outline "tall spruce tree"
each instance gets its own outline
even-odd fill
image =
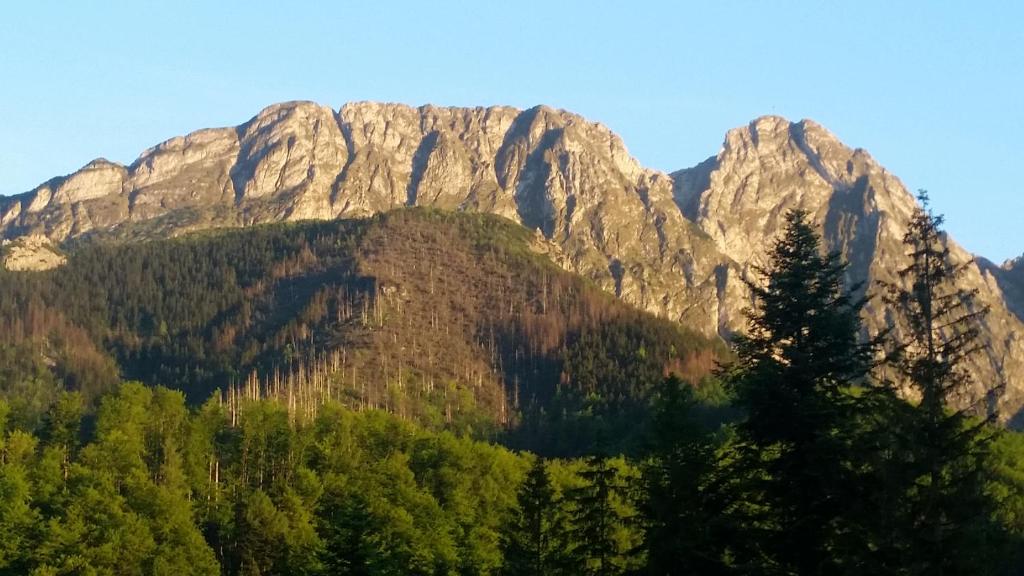
[[[976,290],[967,290],[956,284],[971,262],[954,262],[942,228],[943,217],[931,211],[926,191],[918,194],[919,204],[904,239],[911,263],[899,273],[905,284],[889,286],[888,300],[901,312],[902,337],[894,342],[892,359],[901,378],[896,384],[912,390],[912,407],[894,425],[905,449],[896,453],[896,477],[907,482],[900,494],[897,522],[902,569],[901,574],[947,575],[983,573],[991,555],[985,542],[993,504],[986,494],[986,456],[992,432],[987,425],[997,414],[985,404],[1002,386],[998,383],[987,383],[977,386],[966,364],[971,355],[980,351],[979,327],[988,309],[976,301]]]
[[[860,324],[859,313],[865,301],[852,295],[855,287],[843,286],[845,267],[836,254],[823,255],[820,239],[802,210],[788,212],[785,232],[770,250],[770,263],[761,271],[764,283],[750,283],[755,303],[749,316],[749,332],[736,340],[737,361],[725,373],[747,418],[738,427],[731,474],[741,479],[743,493],[732,513],[745,531],[745,550],[735,559],[741,572],[813,575],[845,573],[852,559],[835,551],[846,546],[849,511],[857,505],[859,487],[855,451],[857,396],[852,390],[870,370],[873,346],[859,341]]]
[[[627,520],[619,514],[614,504],[615,498],[623,498],[625,490],[619,480],[618,471],[608,458],[599,453],[587,457],[585,466],[578,474],[585,484],[568,492],[568,497],[573,506],[572,541],[571,559],[573,566],[571,573],[589,576],[608,576],[622,574],[626,568],[628,551],[623,551],[616,537],[616,530]]]
[[[664,379],[655,403],[652,426],[652,455],[643,470],[643,497],[639,508],[645,519],[643,544],[647,554],[647,572],[655,575],[688,574],[714,575],[731,573],[723,552],[732,539],[724,515],[730,501],[723,487],[716,463],[717,443],[712,433],[704,429],[695,415],[696,404],[693,389],[674,375]]]
[[[517,509],[503,536],[502,546],[504,558],[502,573],[511,576],[535,576],[559,574],[566,565],[564,554],[564,531],[559,508],[560,504],[553,487],[543,458],[537,456],[517,496]]]

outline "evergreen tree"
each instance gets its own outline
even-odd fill
[[[648,572],[662,575],[684,573],[715,575],[729,573],[722,553],[729,539],[723,519],[728,503],[716,465],[716,443],[713,435],[702,428],[695,415],[696,402],[692,388],[673,375],[663,382],[654,410],[652,426],[653,455],[643,472],[644,494],[640,509],[645,519],[644,546],[646,550]]]
[[[984,551],[984,541],[993,505],[986,493],[986,461],[991,433],[986,424],[995,420],[994,410],[981,418],[974,417],[986,407],[979,404],[993,397],[1000,387],[988,383],[981,386],[988,395],[977,395],[977,387],[965,363],[979,350],[978,329],[988,308],[975,301],[976,291],[959,288],[956,283],[971,262],[954,263],[942,228],[943,218],[930,211],[927,194],[922,190],[918,197],[921,205],[914,214],[904,240],[911,263],[899,273],[907,286],[890,286],[889,300],[902,314],[903,338],[894,344],[893,359],[903,385],[911,388],[914,406],[897,422],[895,432],[905,439],[905,450],[896,454],[897,475],[906,481],[898,509],[902,549],[906,574],[981,574],[983,559],[992,559]],[[972,396],[980,399],[972,404],[964,400]]]
[[[628,521],[620,515],[614,504],[614,499],[624,497],[624,487],[620,484],[617,470],[608,458],[597,453],[588,457],[579,475],[584,484],[570,491],[568,496],[573,505],[573,521],[571,538],[573,543],[571,558],[573,566],[572,573],[593,576],[606,576],[624,573],[626,559],[619,541],[616,537],[617,529]]]
[[[563,556],[564,543],[559,510],[560,503],[557,499],[543,458],[537,456],[517,494],[517,508],[506,532],[503,536],[504,574],[513,575],[546,575],[558,573],[565,564]]]
[[[736,340],[737,362],[725,373],[747,418],[739,426],[731,474],[742,480],[742,503],[731,511],[747,532],[742,541],[751,547],[736,560],[754,573],[840,574],[848,558],[833,554],[846,538],[849,510],[857,505],[859,487],[854,425],[858,400],[850,388],[861,382],[870,369],[873,345],[859,342],[859,313],[865,301],[854,297],[850,288],[842,285],[846,268],[836,254],[822,255],[820,239],[802,210],[788,212],[785,234],[772,246],[763,284],[750,283],[755,305],[749,316],[749,332]]]

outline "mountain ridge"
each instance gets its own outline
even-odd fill
[[[736,327],[740,311],[723,308],[719,283],[734,291],[740,290],[738,280],[716,270],[723,261],[709,240],[679,214],[671,198],[671,182],[667,175],[643,168],[627,153],[621,139],[604,126],[543,105],[522,111],[507,107],[471,108],[411,107],[397,104],[353,103],[335,111],[306,101],[272,105],[236,128],[207,129],[171,139],[147,150],[129,166],[97,163],[0,204],[0,233],[4,238],[39,233],[58,243],[98,231],[149,228],[159,237],[210,227],[249,225],[262,222],[363,216],[414,203],[418,205],[495,213],[537,230],[560,245],[573,272],[578,272],[643,309],[697,326],[709,333]],[[650,269],[672,268],[668,278],[647,274]],[[617,210],[604,210],[612,202]]]
[[[895,272],[905,261],[901,232],[918,204],[902,183],[861,148],[850,148],[814,120],[791,122],[779,116],[764,116],[728,132],[719,153],[695,166],[668,174],[642,167],[612,130],[572,113],[543,106],[522,110],[504,106],[463,108],[358,102],[334,110],[311,102],[275,103],[238,127],[205,129],[165,141],[147,150],[128,167],[98,159],[70,175],[49,180],[28,193],[0,200],[0,237],[43,236],[58,244],[95,234],[137,238],[171,236],[206,228],[283,221],[367,216],[407,205],[495,213],[535,231],[550,245],[549,256],[564,269],[582,275],[632,305],[710,335],[728,336],[745,328],[743,310],[751,303],[745,281],[756,281],[759,259],[780,228],[787,209],[805,208],[819,226],[827,248],[840,252],[850,265],[849,283],[865,282],[870,294],[880,282],[898,282]],[[954,258],[969,265],[965,281],[993,311],[984,327],[985,357],[974,367],[982,382],[1008,384],[1000,405],[1011,419],[1024,405],[1024,331],[1014,269],[988,266],[951,241]],[[876,298],[864,312],[868,332],[877,332],[891,322],[891,312]]]

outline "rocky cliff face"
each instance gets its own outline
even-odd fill
[[[908,264],[902,239],[917,202],[899,180],[876,163],[866,151],[848,148],[825,129],[809,120],[793,123],[777,117],[764,117],[727,134],[721,153],[696,167],[674,173],[676,199],[683,213],[714,239],[721,250],[746,271],[763,262],[765,248],[781,233],[784,214],[791,208],[806,209],[820,226],[827,248],[840,252],[849,265],[850,283],[862,282],[871,295],[878,295],[880,282],[899,283],[896,272]],[[991,309],[981,335],[986,344],[973,369],[978,381],[976,395],[993,385],[1006,384],[1006,390],[998,404],[1004,417],[1013,418],[1024,403],[1024,324],[1009,308],[996,276],[951,239],[947,239],[955,262],[970,263],[962,280],[964,288],[978,290],[978,303]],[[865,328],[873,334],[891,324],[892,315],[880,298],[873,299],[865,309]],[[1012,274],[1008,268],[1001,276]]]
[[[620,139],[607,128],[570,113],[539,107],[524,111],[503,107],[464,109],[361,103],[345,105],[339,112],[312,103],[296,102],[271,106],[240,127],[200,131],[170,140],[144,152],[130,167],[98,160],[69,176],[56,178],[21,196],[0,201],[0,233],[7,238],[39,233],[58,243],[99,230],[134,236],[171,235],[202,228],[290,220],[363,216],[408,204],[497,213],[538,231],[559,248],[552,256],[566,268],[585,276],[634,305],[712,333],[737,326],[742,290],[732,263],[719,252],[713,241],[683,217],[673,201],[670,177],[641,167],[627,152]]]
[[[98,159],[71,175],[51,180],[20,196],[0,199],[0,236],[10,239],[36,234],[58,243],[94,233],[134,237],[166,236],[204,228],[290,220],[363,216],[409,204],[497,213],[538,231],[553,260],[637,306],[711,334],[727,335],[743,327],[742,309],[750,303],[743,281],[779,232],[786,209],[800,206],[814,214],[829,247],[841,251],[850,263],[851,281],[892,281],[905,260],[900,238],[916,202],[901,183],[862,150],[851,150],[818,124],[765,117],[728,133],[721,153],[697,166],[668,175],[641,167],[611,130],[567,112],[540,107],[522,111],[508,107],[448,108],[370,103],[350,103],[337,111],[305,101],[271,105],[243,126],[199,131],[148,149],[129,167]],[[1024,325],[1021,321],[1022,265],[992,266],[973,263],[965,281],[993,309],[985,329],[986,355],[975,369],[987,383],[1007,379],[1008,389],[999,405],[1009,417],[1024,405]],[[865,311],[869,330],[884,327],[889,314],[877,300]],[[951,241],[955,258],[973,262],[973,257]]]

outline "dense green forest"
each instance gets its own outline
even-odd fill
[[[583,281],[561,273],[531,250],[528,232],[493,219],[408,210],[365,221],[268,227],[124,247],[97,242],[79,248],[61,272],[2,275],[5,336],[0,376],[0,574],[577,574],[898,575],[1018,574],[1024,561],[1024,436],[998,428],[983,404],[965,405],[959,400],[973,379],[963,368],[986,310],[956,284],[961,269],[951,263],[939,226],[924,201],[905,238],[910,264],[885,294],[902,314],[889,334],[864,342],[855,287],[844,285],[845,264],[821,251],[820,239],[801,211],[792,212],[755,285],[749,330],[730,349],[625,307]]]

